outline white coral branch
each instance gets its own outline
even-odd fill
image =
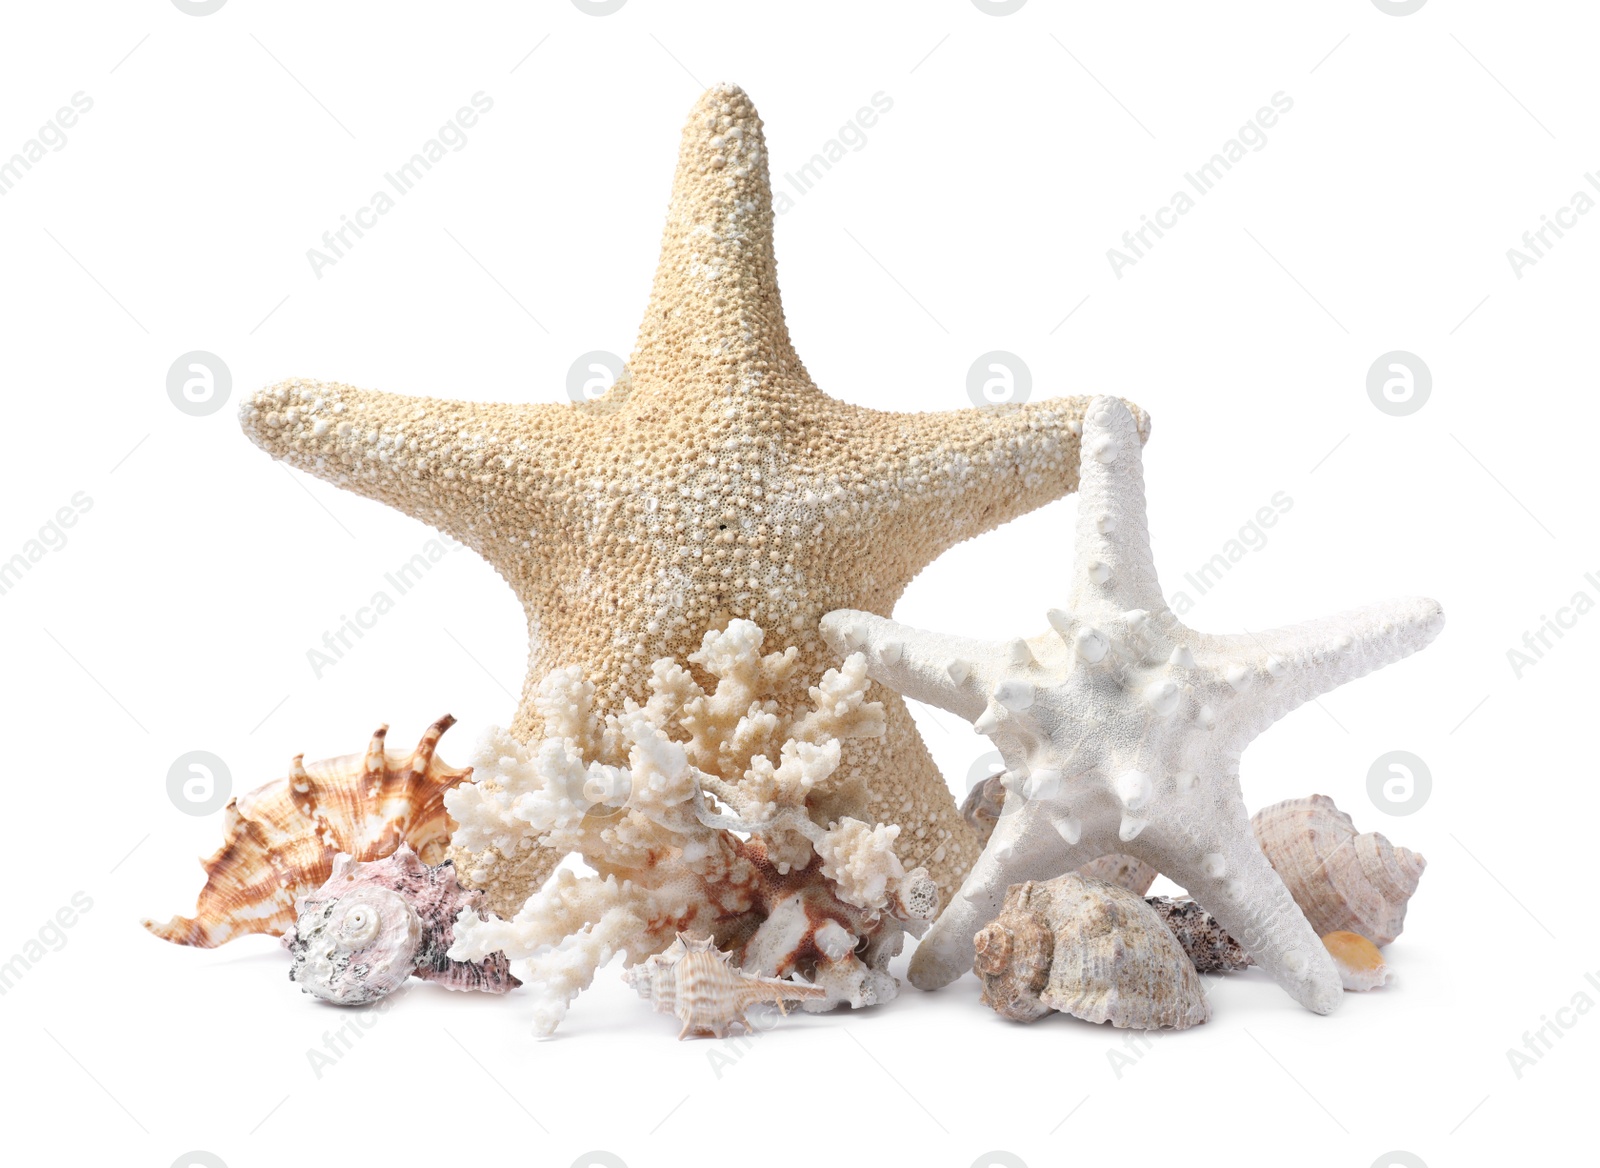
[[[473,758],[474,780],[448,796],[459,849],[488,855],[474,882],[516,888],[514,857],[536,846],[580,854],[599,874],[581,878],[564,870],[526,899],[510,921],[462,914],[451,956],[505,952],[536,1000],[535,1023],[541,1034],[556,1028],[574,998],[619,951],[635,962],[668,946],[678,930],[708,934],[738,951],[744,967],[817,977],[830,993],[810,1008],[882,1002],[896,990],[885,968],[906,928],[932,915],[931,885],[921,868],[908,875],[893,850],[899,829],[847,820],[831,825],[812,801],[831,791],[840,762],[840,739],[883,734],[883,706],[865,698],[870,681],[859,653],[809,688],[813,708],[797,718],[782,714],[772,695],[795,683],[796,651],[762,654],[763,633],[752,622],[737,620],[707,634],[690,661],[718,681],[707,694],[688,669],[667,660],[653,663],[648,701],[602,716],[593,712],[594,689],[576,669],[554,670],[539,686],[537,699],[552,737],[527,746],[498,730],[484,735]]]
[[[858,820],[846,818],[824,835],[815,848],[822,861],[822,874],[836,884],[839,898],[847,903],[866,909],[880,910],[889,906],[891,894],[907,874],[893,847],[900,830],[898,825],[868,825]]]
[[[620,952],[627,952],[646,927],[638,911],[649,902],[623,881],[581,878],[564,869],[539,893],[530,899],[512,921],[481,917],[467,909],[456,918],[455,941],[447,954],[456,960],[477,960],[490,953],[504,952],[512,963],[513,970],[534,995],[534,1030],[542,1037],[554,1032],[574,998],[591,985],[596,972]]]
[[[870,683],[865,656],[858,652],[850,654],[839,668],[827,670],[819,684],[809,688],[809,693],[814,709],[797,722],[792,732],[793,738],[808,742],[880,736],[885,732],[885,716],[881,703],[866,700],[866,690]]]

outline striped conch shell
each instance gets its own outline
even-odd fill
[[[386,751],[387,725],[376,729],[365,753],[304,764],[302,754],[291,760],[289,775],[229,802],[224,814],[224,845],[201,864],[208,875],[193,918],[176,916],[163,925],[147,919],[142,923],[152,934],[174,943],[210,948],[251,933],[285,934],[296,922],[298,899],[317,890],[332,876],[334,857],[342,852],[359,861],[381,859],[406,842],[427,865],[443,861],[455,825],[444,809],[443,794],[469,777],[472,769],[453,769],[435,755],[439,738],[456,720],[447,714],[429,727],[414,750],[402,753]]]
[[[700,1033],[723,1038],[734,1023],[752,1029],[745,1012],[758,1001],[774,1004],[785,1014],[787,1002],[825,997],[826,991],[821,987],[745,973],[732,964],[731,955],[715,949],[711,937],[696,939],[679,932],[674,943],[661,953],[648,958],[625,970],[622,978],[659,1012],[675,1014],[683,1023],[679,1039]]]
[[[1256,837],[1265,855],[1318,935],[1342,931],[1354,932],[1380,946],[1391,943],[1402,931],[1408,901],[1416,890],[1426,862],[1422,856],[1394,845],[1379,832],[1358,833],[1350,817],[1325,796],[1316,795],[1288,800],[1262,809],[1252,819]]]
[[[1010,886],[1000,915],[975,936],[975,970],[983,986],[983,1000],[1003,1016],[1019,1021],[1032,1021],[1055,1009],[1091,1022],[1135,1029],[1184,1029],[1207,1021],[1211,1014],[1197,970],[1163,920],[1141,897],[1115,884],[1071,872],[1047,882],[1026,882]]]

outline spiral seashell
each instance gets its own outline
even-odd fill
[[[1379,832],[1358,833],[1350,817],[1325,796],[1314,795],[1278,803],[1261,810],[1251,819],[1259,845],[1318,935],[1342,931],[1354,932],[1381,947],[1393,941],[1402,932],[1408,901],[1416,890],[1427,861],[1420,855],[1393,844]]]
[[[975,969],[983,985],[984,1001],[1006,1017],[1029,1022],[1055,1009],[1091,1022],[1136,1029],[1184,1029],[1209,1020],[1210,1013],[1198,972],[1160,916],[1141,897],[1119,886],[1072,872],[1047,882],[1028,882],[1010,886],[1000,915],[977,934]]]
[[[723,1038],[734,1023],[751,1030],[745,1011],[759,1001],[775,1004],[786,1014],[786,1002],[822,998],[827,992],[821,987],[747,974],[732,964],[731,955],[715,949],[712,938],[693,939],[680,932],[671,947],[624,970],[623,979],[644,999],[652,1003],[656,1012],[675,1014],[683,1023],[679,1039],[701,1033]]]
[[[459,912],[480,907],[484,894],[460,887],[450,862],[434,867],[426,866],[404,842],[392,856],[362,863],[343,853],[335,857],[332,876],[319,890],[300,899],[299,917],[282,941],[294,958],[289,976],[306,992],[335,1004],[352,1005],[376,1000],[396,990],[412,975],[444,984],[445,988],[503,993],[521,983],[510,975],[506,956],[498,952],[478,962],[457,962],[447,958]]]
[[[452,768],[436,756],[437,741],[456,720],[447,714],[429,727],[415,749],[405,753],[386,751],[387,725],[375,731],[365,754],[344,756],[305,765],[301,754],[292,759],[288,776],[230,801],[224,813],[224,845],[202,864],[207,875],[193,918],[175,916],[163,925],[146,918],[143,926],[157,936],[175,943],[210,948],[251,933],[283,934],[295,924],[297,899],[317,890],[332,876],[334,857],[343,851],[361,862],[389,856],[404,841],[428,864],[443,861],[455,825],[444,808],[443,794],[470,776],[472,770]]]
[[[295,956],[290,975],[308,993],[339,1005],[357,1005],[381,998],[399,988],[412,974],[422,930],[420,917],[399,893],[380,887],[357,887],[342,895],[323,900],[305,897],[305,911],[283,941]],[[344,881],[348,876],[336,866],[334,882]]]
[[[1054,954],[1054,938],[1049,928],[1039,918],[1022,913],[1004,914],[976,935],[974,968],[983,986],[983,1001],[1003,1016],[1016,1021],[1032,1021],[1052,1011],[1040,998],[1046,987]]]

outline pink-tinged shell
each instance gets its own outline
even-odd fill
[[[1141,860],[1124,854],[1108,854],[1081,866],[1076,870],[1083,876],[1103,880],[1141,896],[1145,895],[1159,874],[1155,868]]]
[[[343,852],[362,862],[391,856],[403,841],[427,864],[443,861],[455,825],[446,812],[442,795],[469,777],[472,769],[453,769],[435,754],[438,741],[455,720],[448,714],[430,726],[414,750],[402,753],[385,750],[387,725],[375,731],[366,752],[303,765],[303,755],[292,759],[289,775],[229,802],[224,814],[224,845],[201,864],[208,875],[193,918],[176,916],[164,924],[145,919],[144,926],[156,936],[175,943],[210,948],[251,933],[284,934],[295,924],[297,899],[314,892],[332,876],[334,857]]]
[[[1314,795],[1278,803],[1261,810],[1251,819],[1259,845],[1318,935],[1341,931],[1353,932],[1382,947],[1401,935],[1409,899],[1416,890],[1427,861],[1422,856],[1392,843],[1379,832],[1358,833],[1351,819],[1326,796]]]
[[[335,858],[332,877],[319,890],[300,899],[298,922],[284,935],[284,944],[295,959],[289,975],[306,992],[335,1004],[352,1005],[376,1000],[398,989],[410,975],[437,982],[450,989],[504,993],[520,984],[499,952],[477,962],[453,962],[446,954],[453,942],[455,921],[462,909],[479,909],[484,894],[460,887],[451,863],[429,867],[404,842],[392,856],[364,863],[342,853]]]
[[[984,1001],[1008,1018],[1029,1022],[1055,1009],[1091,1022],[1136,1029],[1184,1029],[1207,1021],[1211,1014],[1197,971],[1166,924],[1142,898],[1122,887],[1072,872],[1047,882],[1026,882],[1009,887],[1001,914],[975,937],[975,970],[983,984]]]
[[[1339,972],[1343,989],[1352,992],[1370,991],[1386,984],[1390,971],[1378,948],[1366,938],[1350,931],[1338,931],[1323,936],[1322,941],[1332,957]]]
[[[974,831],[979,847],[986,845],[1003,810],[1006,793],[1003,781],[1004,774],[995,774],[970,788],[961,808],[961,816]]]
[[[302,915],[282,939],[294,958],[289,975],[305,992],[337,1005],[357,1005],[381,998],[399,988],[411,976],[423,932],[420,917],[403,896],[384,886],[357,881],[339,863],[349,858],[341,855],[336,861],[332,884],[355,884],[332,895],[313,894],[302,899]]]
[[[822,998],[827,993],[823,988],[745,973],[732,964],[731,955],[715,949],[712,938],[693,939],[680,932],[671,947],[624,970],[623,978],[644,999],[651,1002],[656,1012],[675,1014],[683,1024],[679,1039],[700,1033],[723,1038],[734,1024],[751,1029],[745,1012],[758,1001],[773,1004],[786,1014],[788,1002]]]

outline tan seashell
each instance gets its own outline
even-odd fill
[[[758,1002],[774,1003],[785,1014],[787,1001],[823,998],[827,992],[820,987],[748,974],[733,966],[730,954],[715,950],[712,938],[693,939],[680,932],[675,942],[664,951],[626,969],[622,978],[659,1012],[675,1014],[683,1023],[679,1039],[701,1033],[723,1038],[734,1023],[751,1030],[745,1011]]]
[[[1028,1022],[1054,1009],[1091,1022],[1136,1029],[1184,1029],[1209,1020],[1210,1010],[1196,969],[1159,915],[1136,894],[1114,884],[1072,872],[1047,882],[1028,882],[1010,886],[1000,915],[977,934],[975,969],[983,984],[984,1001],[1006,1017]]]
[[[1335,931],[1322,937],[1323,944],[1332,956],[1338,969],[1343,987],[1346,991],[1361,992],[1372,990],[1386,984],[1390,971],[1379,949],[1365,937],[1349,931]]]
[[[403,841],[428,865],[443,861],[455,825],[444,809],[443,794],[470,776],[471,768],[454,769],[436,756],[437,742],[456,719],[447,714],[429,727],[413,752],[399,753],[385,750],[387,725],[375,730],[365,755],[349,755],[304,765],[302,754],[292,759],[289,775],[229,802],[225,810],[223,847],[201,863],[208,875],[193,918],[176,916],[163,925],[147,919],[142,924],[155,935],[175,943],[210,948],[251,933],[285,934],[296,922],[296,900],[319,889],[332,876],[334,857],[343,851],[359,862],[391,856]]]
[[[999,918],[976,935],[974,969],[983,984],[983,1001],[1003,1016],[1016,1021],[1030,1022],[1052,1011],[1041,999],[1047,983],[1054,954],[1054,937],[1050,929],[1039,917],[1019,912]]]
[[[1318,935],[1341,931],[1354,932],[1381,947],[1393,941],[1402,931],[1407,904],[1417,887],[1427,861],[1420,855],[1392,844],[1379,832],[1358,833],[1350,817],[1325,796],[1314,795],[1278,803],[1261,810],[1251,819],[1259,845]]]

